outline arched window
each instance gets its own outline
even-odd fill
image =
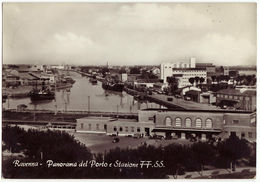
[[[182,123],[181,125],[181,117],[180,119],[179,117],[175,119],[175,126],[177,127],[181,127]]]
[[[191,127],[191,119],[190,118],[186,118],[185,121],[185,126],[187,127]]]
[[[198,117],[195,121],[195,127],[197,128],[201,128],[202,126],[202,120],[199,118]]]
[[[210,118],[206,119],[206,128],[212,128],[213,126],[212,119],[208,119]]]
[[[166,117],[165,120],[165,125],[168,126],[172,126],[172,119],[170,117]]]

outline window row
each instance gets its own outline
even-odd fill
[[[101,129],[99,124],[93,124],[94,125],[93,129],[98,130],[100,130]],[[91,130],[92,128],[92,124],[89,124],[88,125],[88,130]],[[107,129],[107,125],[105,123],[103,126],[104,131],[105,130]],[[84,123],[81,123],[81,129],[85,128],[84,127]]]
[[[175,125],[174,123],[174,122],[173,122],[171,117],[166,117],[165,120],[165,125],[168,126],[182,127],[183,126],[189,128],[193,127],[192,126],[192,121],[189,117],[184,120],[184,123],[182,123],[182,119],[178,117],[176,118],[175,119]],[[208,118],[207,120],[206,118],[205,124],[205,128],[208,128],[209,129],[213,127],[212,119]],[[202,128],[202,119],[198,118],[195,121],[195,127],[198,128]]]
[[[116,126],[115,125],[113,130],[116,132],[119,132],[117,131],[121,132],[126,131],[124,132],[129,132],[131,128],[131,132],[135,132],[135,127],[127,127],[129,126],[123,127],[119,127],[119,128]],[[141,131],[139,126],[138,128],[137,126],[136,131],[136,132],[140,132]]]
[[[217,94],[217,97],[224,98],[234,99],[239,100],[243,100],[243,96],[232,95],[222,94]],[[246,99],[250,99],[248,98],[250,97],[246,98]]]

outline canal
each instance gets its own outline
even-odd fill
[[[161,106],[152,102],[140,102],[136,101],[133,97],[125,92],[120,93],[111,91],[104,90],[102,87],[102,83],[99,81],[97,85],[93,85],[89,81],[89,77],[84,77],[79,74],[75,72],[70,72],[70,76],[76,81],[70,89],[57,90],[55,94],[55,100],[49,101],[41,101],[32,103],[29,97],[19,99],[15,99],[11,98],[7,99],[5,103],[3,103],[3,108],[10,109],[16,109],[18,105],[22,104],[26,105],[28,109],[46,110],[71,111],[92,111],[115,112],[123,112],[136,113],[139,109],[154,108],[158,108]]]

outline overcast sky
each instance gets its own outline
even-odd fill
[[[108,4],[96,3],[65,3],[61,4],[53,3],[4,3],[3,8],[3,64],[55,64],[104,65],[108,62],[112,65],[139,65],[159,64],[163,62],[175,62],[187,60],[191,57],[196,57],[197,62],[212,62],[218,65],[256,65],[256,3],[224,3],[212,4],[198,3],[194,4],[162,3],[112,3]]]

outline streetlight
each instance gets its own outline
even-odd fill
[[[88,111],[90,114],[90,96],[88,96]]]

